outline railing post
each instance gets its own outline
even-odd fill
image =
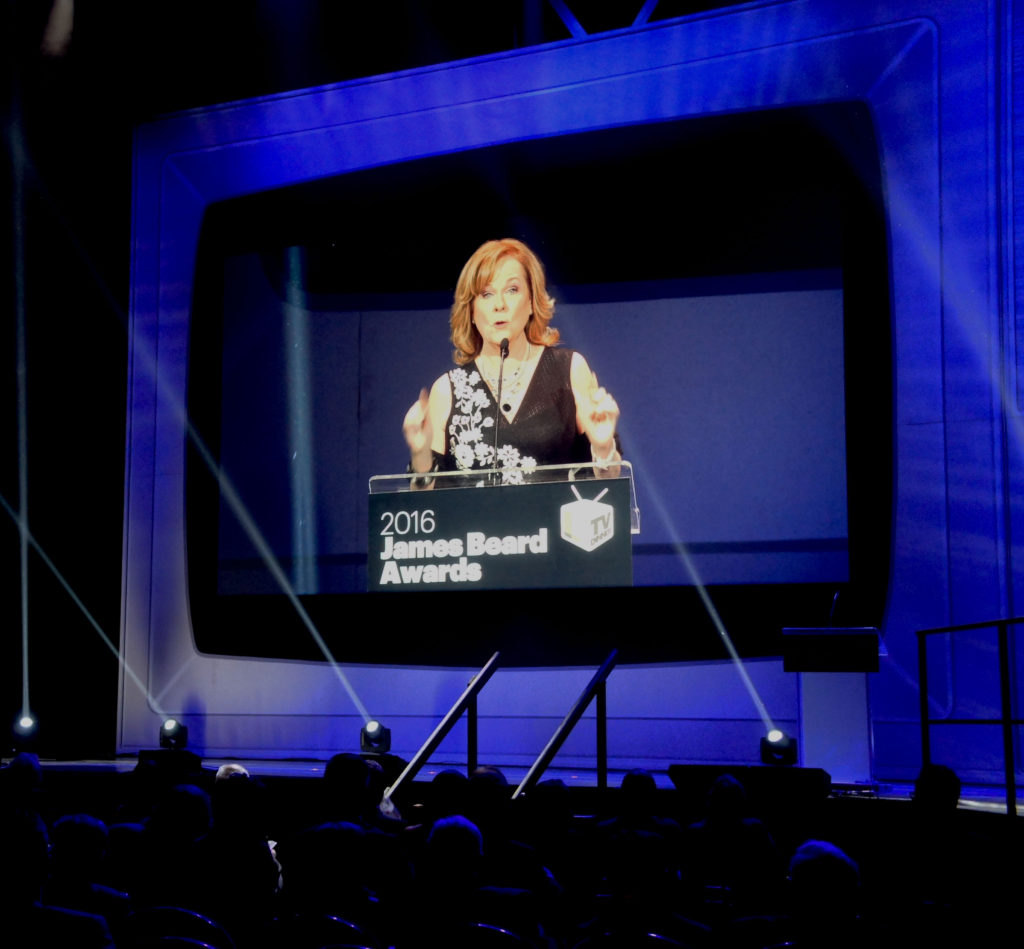
[[[429,758],[458,721],[464,711],[467,711],[467,757],[474,762],[477,755],[477,728],[476,699],[479,692],[489,680],[498,666],[499,652],[495,652],[488,661],[468,684],[465,690],[395,781],[393,785],[385,790],[384,795],[389,799],[407,781],[412,781]],[[470,765],[471,770],[476,767],[474,763]]]
[[[1008,817],[1017,817],[1014,742],[1014,728],[1024,724],[1024,718],[1015,718],[1013,714],[1013,696],[1009,639],[1009,627],[1024,624],[1024,616],[995,619],[961,625],[940,627],[918,630],[918,659],[922,757],[924,766],[931,763],[930,742],[930,729],[931,725],[1000,725],[1003,745],[1005,796]],[[964,719],[952,717],[931,719],[928,710],[927,636],[941,634],[946,635],[973,630],[989,629],[996,628],[997,636],[999,687],[1001,708],[998,717]]]
[[[467,774],[472,774],[478,766],[478,711],[477,698],[474,693],[468,704],[466,712],[467,734]]]
[[[516,799],[533,788],[540,777],[553,759],[595,695],[600,695],[599,689],[613,670],[618,654],[618,649],[612,649],[602,665],[594,675],[573,706],[512,795]]]
[[[597,784],[600,789],[605,789],[608,785],[607,738],[607,716],[606,681],[601,681],[597,688],[595,709],[596,715],[596,744]]]

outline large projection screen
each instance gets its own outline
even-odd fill
[[[902,313],[904,335],[936,341],[937,286],[917,255],[920,239],[937,228],[936,128],[933,121],[935,50],[933,29],[925,20],[880,24],[836,6],[831,16],[782,17],[777,8],[754,9],[744,19],[753,31],[735,30],[734,16],[675,23],[587,42],[529,50],[464,63],[171,117],[137,131],[135,154],[131,380],[127,479],[122,643],[127,662],[156,670],[148,688],[166,704],[186,706],[192,695],[206,696],[209,728],[217,728],[217,711],[234,705],[227,695],[212,701],[210,690],[237,661],[197,652],[188,584],[186,489],[188,362],[201,234],[210,209],[224,202],[373,169],[504,144],[707,116],[846,102],[865,104],[877,138],[886,204],[915,220],[914,237],[901,230],[888,231],[891,312]],[[940,350],[900,349],[897,334],[895,357],[905,378],[929,377]],[[122,688],[122,738],[132,744],[137,703],[128,680]],[[280,681],[281,664],[244,663],[249,686]],[[600,281],[566,281],[567,310],[573,292]],[[683,587],[650,587],[682,597],[671,602],[688,607]],[[393,661],[430,662],[430,655],[397,655]],[[895,393],[913,413],[913,391]],[[843,307],[849,307],[851,286],[842,283]],[[909,107],[921,120],[910,125],[903,121]],[[523,620],[512,611],[505,618],[510,627]],[[300,658],[322,659],[312,646]],[[463,259],[472,246],[462,246],[452,258]],[[187,681],[179,676],[185,664],[192,664]],[[430,269],[439,276],[451,272],[448,266]],[[547,255],[549,269],[558,270],[558,260]]]
[[[749,655],[778,653],[781,626],[835,622],[877,624],[884,595],[890,477],[888,284],[877,149],[867,109],[847,103],[559,136],[392,165],[218,204],[204,220],[189,347],[189,416],[218,463],[215,477],[201,452],[191,452],[186,507],[193,628],[203,651],[297,656],[281,580],[324,618],[356,608],[343,599],[367,590],[366,486],[371,475],[401,471],[406,460],[397,427],[413,397],[451,363],[446,310],[462,253],[475,235],[512,234],[529,240],[546,259],[563,342],[582,351],[623,409],[620,433],[635,476],[644,529],[632,539],[635,588],[710,587]],[[411,622],[442,662],[461,658],[444,625],[428,628]],[[581,661],[569,629],[561,636],[542,635],[548,661]],[[651,639],[636,657],[692,658],[693,647]],[[437,604],[393,602],[388,605],[400,630],[416,614],[443,614]],[[330,638],[335,656],[372,659],[355,634]],[[647,609],[645,592],[622,591],[615,609],[623,616]],[[403,636],[389,637],[387,657],[402,655]],[[528,657],[529,632],[515,632],[517,652]],[[500,643],[483,635],[471,656]]]

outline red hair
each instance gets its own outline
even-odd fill
[[[526,335],[530,342],[545,346],[555,345],[560,337],[559,331],[549,325],[554,312],[554,300],[548,295],[543,267],[536,255],[522,241],[506,238],[486,242],[478,248],[464,265],[457,284],[450,317],[451,339],[455,347],[454,359],[457,364],[464,365],[472,361],[482,350],[482,339],[473,322],[473,305],[476,298],[490,282],[500,262],[509,257],[518,260],[524,269],[529,286],[532,313],[526,326]]]

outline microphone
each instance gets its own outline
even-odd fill
[[[497,398],[498,404],[501,405],[502,380],[503,374],[503,368],[504,360],[509,356],[509,339],[506,337],[501,340],[499,345],[500,349],[500,355],[501,361],[499,365],[499,372]],[[509,411],[512,406],[501,406],[504,411]]]
[[[498,381],[496,396],[496,412],[494,428],[493,449],[492,468],[498,469],[498,459],[497,455],[498,447],[498,427],[502,412],[501,400],[502,390],[504,361],[508,357],[509,351],[509,340],[507,337],[500,340],[500,357]],[[496,473],[494,477],[497,482]]]

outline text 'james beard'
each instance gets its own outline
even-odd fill
[[[468,532],[464,542],[461,538],[441,539],[421,539],[406,541],[396,541],[390,536],[384,536],[384,548],[380,554],[381,560],[414,560],[486,555],[493,556],[527,554],[525,553],[542,554],[548,552],[548,528],[541,528],[538,533],[530,535],[487,536],[482,532]]]

